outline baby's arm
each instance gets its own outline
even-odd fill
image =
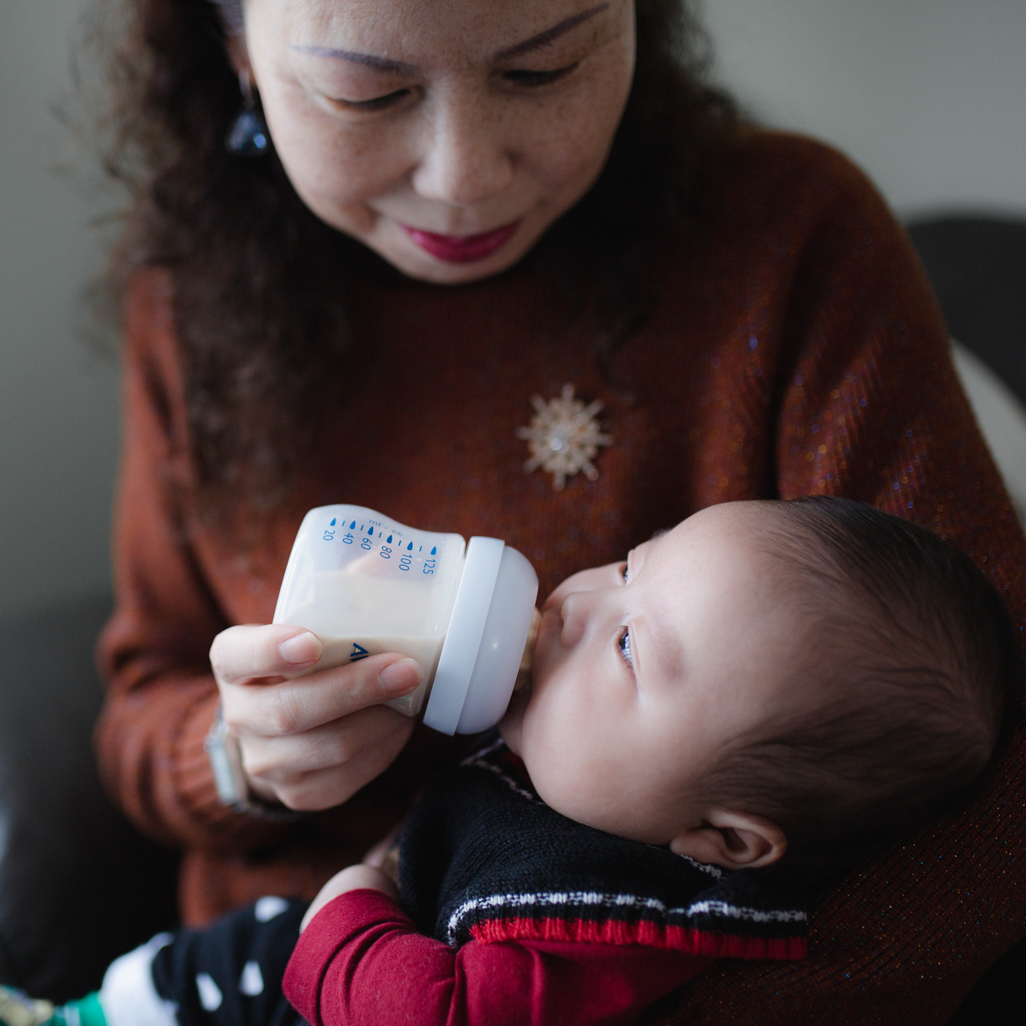
[[[421,1026],[522,1026],[632,1023],[642,1010],[712,964],[714,960],[640,947],[558,942],[468,943],[458,951],[421,934],[384,887],[363,887],[329,897],[308,920],[285,974],[284,994],[313,1026],[342,1026],[372,1022],[379,1026],[416,1021]]]

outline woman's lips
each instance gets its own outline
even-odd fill
[[[466,236],[454,236],[442,235],[400,224],[402,228],[414,242],[431,255],[440,260],[452,263],[468,263],[482,260],[505,244],[518,228],[520,222],[516,221],[505,226],[481,234]]]

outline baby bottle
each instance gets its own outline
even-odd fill
[[[387,704],[409,716],[423,714],[424,723],[443,733],[474,733],[493,727],[505,713],[523,660],[528,660],[538,586],[537,574],[524,556],[495,538],[472,537],[468,545],[460,535],[414,530],[365,507],[338,504],[315,508],[306,514],[293,545],[276,606],[273,622],[300,625],[318,635],[324,649],[316,670],[353,662],[381,652],[400,652],[415,658],[426,671],[425,681],[417,690]]]

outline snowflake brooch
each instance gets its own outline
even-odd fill
[[[596,416],[604,405],[598,400],[586,406],[583,401],[574,398],[574,387],[566,383],[560,396],[545,403],[537,394],[531,400],[536,412],[528,427],[517,428],[518,437],[527,440],[531,457],[524,465],[525,472],[530,473],[539,467],[553,474],[553,486],[556,491],[563,490],[567,478],[583,470],[588,480],[595,480],[599,475],[592,462],[601,446],[613,445],[613,437],[602,433]]]

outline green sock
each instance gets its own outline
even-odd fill
[[[53,1015],[44,1026],[107,1026],[106,1020],[98,994],[94,992],[81,999],[75,1000],[56,1008]]]

